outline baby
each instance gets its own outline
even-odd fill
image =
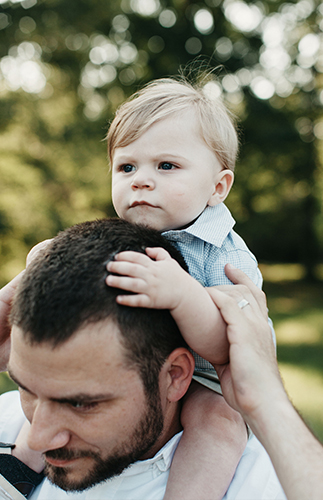
[[[210,364],[195,354],[196,370],[191,388],[183,403],[181,417],[183,436],[175,453],[164,499],[206,500],[222,499],[230,483],[247,441],[247,429],[240,416],[226,404],[222,397],[214,366],[228,362],[228,349],[224,321],[205,288],[231,283],[225,276],[224,267],[227,262],[241,269],[261,288],[262,280],[256,260],[243,241],[232,229],[235,223],[229,211],[223,203],[231,189],[238,146],[237,133],[227,110],[221,101],[208,98],[201,88],[173,79],[160,79],[152,82],[133,96],[119,108],[108,132],[108,150],[112,171],[112,200],[117,213],[122,218],[135,223],[140,223],[159,230],[180,249],[189,268],[190,276],[161,248],[146,248],[146,254],[131,252],[120,252],[108,266],[107,284],[134,293],[117,296],[120,304],[135,307],[169,308],[188,344],[210,359],[210,352],[214,352]],[[216,327],[218,342],[214,351],[214,331]]]

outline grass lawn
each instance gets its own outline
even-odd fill
[[[299,266],[260,266],[264,276],[264,289],[267,295],[270,316],[273,320],[277,338],[277,355],[281,373],[287,391],[294,405],[319,439],[323,442],[323,281],[311,284],[296,278],[302,275]]]
[[[287,392],[304,419],[312,429],[319,439],[323,442],[323,281],[313,284],[302,281],[302,271],[300,266],[272,265],[260,265],[264,278],[264,289],[267,295],[270,315],[274,323],[277,339],[278,361]],[[15,387],[6,374],[0,374],[0,394]]]

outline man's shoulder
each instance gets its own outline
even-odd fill
[[[267,453],[257,439],[253,435],[249,441],[224,500],[242,500],[247,498],[257,500],[265,499],[270,500],[284,500],[285,497]],[[142,469],[144,462],[139,462],[133,466],[139,466],[140,472],[134,469],[104,484],[96,486],[85,495],[87,499],[96,498],[94,499],[106,498],[106,494],[115,488],[116,498],[121,498],[118,494],[123,496],[131,483],[133,490],[137,490],[138,494],[135,498],[139,498],[143,492],[153,494],[151,498],[161,499],[167,482],[168,470],[164,463],[165,456],[160,458],[156,456],[156,467],[160,473],[162,469],[165,474],[150,476],[148,471]],[[14,441],[25,419],[21,408],[18,390],[0,395],[0,441]],[[68,495],[55,487],[45,480],[37,489],[32,496],[33,499],[43,498],[44,492],[55,494],[57,499],[73,498],[80,499],[85,498],[82,493]],[[172,445],[170,456],[174,451]],[[160,478],[157,482],[155,476]],[[135,472],[139,472],[138,476]]]
[[[19,391],[16,390],[12,391],[6,392],[0,395],[0,412],[1,410],[0,419],[1,422],[2,418],[3,417],[4,417],[6,413],[10,413],[11,412],[13,408],[19,409],[20,408],[21,410]]]
[[[86,500],[102,500],[112,497],[116,500],[141,500],[146,497],[152,500],[161,500],[164,495],[168,474],[168,467],[161,456],[161,450],[153,459],[137,462],[119,476],[100,484],[85,492],[77,493],[67,493],[54,486],[46,480],[38,487],[32,496],[32,500],[40,500],[44,498],[55,498],[55,500]],[[254,436],[249,441],[224,500],[286,500],[270,460],[264,449]],[[179,435],[170,445],[171,456],[174,452]]]
[[[286,500],[286,497],[280,484],[270,459],[267,453],[255,436],[252,436],[249,440],[245,450],[237,468],[236,472],[228,490],[223,500]]]
[[[158,459],[159,452],[155,458],[147,461],[137,462],[122,474],[91,489],[80,493],[67,493],[57,488],[45,480],[32,496],[32,500],[40,500],[44,498],[55,498],[55,500],[86,500],[102,500],[112,497],[116,500],[141,500],[146,497],[152,500],[161,500],[164,495],[168,474],[168,467],[165,467],[164,461]],[[234,477],[223,500],[287,500],[277,478],[270,460],[263,447],[255,437],[251,437],[241,459]]]
[[[25,421],[25,417],[22,410],[20,402],[20,396],[18,391],[12,391],[5,393],[0,396],[0,441],[7,442],[14,442],[18,434],[20,429]]]

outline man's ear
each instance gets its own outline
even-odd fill
[[[213,193],[208,201],[208,206],[214,206],[224,201],[229,193],[233,183],[234,179],[234,173],[228,169],[224,169],[216,176],[214,192]]]
[[[169,402],[175,402],[180,400],[186,393],[190,385],[195,366],[194,356],[185,348],[177,348],[171,353],[167,359],[165,367],[167,371],[167,392],[166,397]]]

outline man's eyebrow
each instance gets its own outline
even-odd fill
[[[77,393],[66,397],[58,398],[51,397],[49,400],[59,403],[64,404],[82,403],[84,402],[89,403],[93,402],[97,402],[106,400],[110,400],[114,398],[113,394],[109,393],[88,394],[86,393]],[[9,366],[7,370],[11,379],[22,389],[28,393],[33,394],[30,390],[21,383],[13,373]]]
[[[79,393],[77,394],[66,397],[60,398],[48,398],[52,401],[63,404],[83,403],[87,403],[98,402],[108,400],[113,398],[114,397],[110,394],[106,394],[104,393],[94,394]]]

